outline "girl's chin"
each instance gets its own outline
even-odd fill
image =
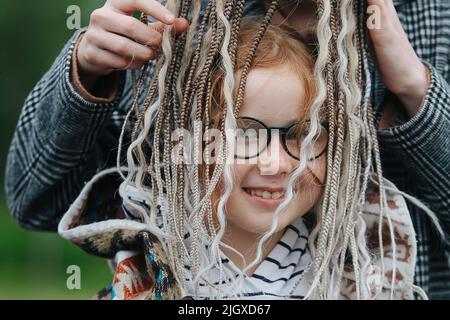
[[[231,236],[238,230],[240,234],[253,235],[255,239],[265,235],[271,229],[272,221],[271,219],[264,219],[264,221],[257,221],[260,222],[256,224],[253,222],[245,223],[249,221],[235,221],[232,223],[228,222],[228,227],[232,229]],[[278,233],[280,229],[279,225],[274,233]]]

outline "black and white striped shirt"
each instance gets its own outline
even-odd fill
[[[250,299],[303,299],[307,293],[309,285],[303,277],[312,265],[312,259],[307,245],[308,239],[308,231],[301,218],[287,227],[282,237],[263,261],[259,265],[251,276],[244,276],[242,279],[242,291],[236,291],[237,283],[231,282],[231,278],[238,279],[241,273],[236,265],[231,260],[224,256],[222,260],[223,267],[226,271],[224,278],[220,281],[218,268],[208,271],[209,276],[208,280],[215,285],[222,283],[221,289],[225,292],[222,298],[237,298],[236,294],[240,294],[239,298]],[[208,287],[205,282],[199,281],[198,295],[201,299],[210,297],[210,292]],[[187,294],[193,296],[195,292],[195,286],[191,277],[186,280],[187,288]]]

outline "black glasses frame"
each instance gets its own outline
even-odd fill
[[[292,127],[298,125],[298,123],[293,123],[283,127],[270,127],[260,120],[252,117],[246,116],[238,117],[237,120],[242,119],[246,119],[258,122],[258,123],[264,127],[267,132],[267,139],[266,146],[260,151],[256,155],[252,156],[242,157],[235,155],[235,158],[244,159],[249,159],[257,157],[263,152],[267,149],[271,142],[272,136],[272,130],[278,130],[281,141],[283,148],[287,153],[291,157],[299,161],[300,158],[292,154],[287,146],[286,138],[287,134]],[[327,144],[322,152],[318,155],[313,158],[307,160],[312,161],[322,156],[326,152],[328,143]],[[328,129],[328,121],[320,121],[321,125]],[[305,122],[310,122],[310,120],[306,120]]]

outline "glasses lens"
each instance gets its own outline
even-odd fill
[[[260,123],[258,121],[246,118],[238,118],[237,120],[236,143],[235,147],[236,153],[236,157],[246,159],[251,158],[256,156],[264,150],[267,144],[267,131],[265,127]]]
[[[286,146],[289,151],[291,155],[298,159],[300,158],[300,147],[303,141],[311,130],[311,125],[309,121],[305,121],[307,122],[297,124],[289,129],[286,135]],[[327,144],[328,136],[328,132],[326,126],[320,125],[320,134],[316,141],[312,146],[312,153],[313,157],[309,159],[311,160],[315,159],[325,151]],[[307,150],[307,154],[310,154],[310,150]]]

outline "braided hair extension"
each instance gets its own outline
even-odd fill
[[[323,299],[339,299],[345,265],[351,256],[351,268],[345,267],[353,273],[357,299],[373,299],[381,292],[382,287],[377,288],[377,292],[372,292],[367,283],[372,256],[367,247],[365,235],[366,226],[362,216],[362,208],[366,199],[368,180],[373,181],[378,188],[380,209],[378,237],[381,266],[382,284],[386,278],[384,262],[384,240],[391,244],[391,251],[393,274],[391,280],[391,298],[394,298],[397,251],[393,225],[390,216],[386,214],[387,209],[386,192],[372,107],[370,99],[370,77],[367,64],[367,52],[365,36],[365,9],[368,4],[364,1],[346,0],[318,1],[318,19],[317,32],[319,43],[319,58],[316,63],[316,80],[318,84],[327,82],[326,101],[330,126],[326,185],[323,200],[317,207],[317,223],[309,241],[314,255],[313,282],[307,297]],[[411,197],[411,201],[426,211],[435,222],[435,215],[415,198]],[[384,239],[382,233],[383,219],[387,219],[390,239]],[[409,283],[413,291],[423,296],[423,291]],[[319,94],[316,99],[319,104],[324,100]],[[312,116],[315,111],[316,104],[311,111]],[[308,143],[308,136],[303,143]],[[410,198],[405,193],[399,193]],[[310,132],[311,137],[316,133]]]
[[[197,290],[201,280],[209,284],[211,299],[231,295],[221,287],[221,283],[233,282],[234,295],[240,297],[241,280],[244,274],[261,260],[263,245],[276,231],[279,217],[296,194],[296,186],[313,154],[313,145],[320,135],[322,117],[327,117],[328,125],[327,171],[323,194],[315,207],[316,224],[308,242],[313,256],[313,281],[306,298],[325,299],[339,299],[345,271],[351,270],[355,280],[357,299],[375,298],[366,284],[372,256],[367,248],[365,237],[365,224],[361,216],[369,181],[374,181],[380,192],[381,222],[387,205],[379,150],[370,99],[370,75],[366,64],[365,13],[366,1],[348,0],[316,0],[318,21],[316,31],[318,49],[314,67],[315,95],[309,109],[311,130],[301,143],[300,163],[289,179],[284,201],[277,208],[269,231],[259,241],[255,260],[245,266],[238,280],[222,264],[221,246],[226,224],[225,206],[233,187],[234,175],[230,164],[233,157],[235,120],[243,103],[246,82],[258,48],[281,1],[273,0],[255,33],[242,67],[239,81],[235,81],[239,35],[245,0],[208,0],[202,9],[203,1],[167,0],[166,8],[189,21],[188,31],[177,37],[172,34],[172,26],[166,26],[163,33],[162,53],[153,66],[154,70],[150,85],[146,81],[151,64],[147,62],[137,75],[133,72],[133,98],[121,132],[117,160],[117,165],[127,185],[133,185],[150,203],[150,212],[142,212],[142,218],[153,232],[161,238],[172,268],[183,290],[186,286],[186,263],[190,266],[191,275]],[[126,128],[132,118],[134,122],[131,134],[131,143],[126,151],[127,175],[121,166],[121,151]],[[221,76],[220,89],[224,104],[220,111],[214,110],[211,97],[217,74]],[[219,269],[219,285],[211,284],[208,276],[213,267]],[[390,218],[386,215],[390,231],[394,264],[396,252],[393,228]],[[382,257],[384,247],[381,227],[383,223],[379,223],[379,242]],[[210,136],[210,129],[218,129],[219,136]],[[187,231],[191,236],[188,244],[184,238]],[[205,159],[199,163],[203,147]],[[210,149],[215,146],[212,160]],[[141,20],[146,21],[147,17],[142,13]],[[220,188],[220,198],[215,197]]]
[[[358,199],[365,198],[366,184],[361,184],[360,177],[365,181],[370,171],[361,171],[361,164],[370,162],[370,149],[361,148],[360,137],[364,131],[364,118],[360,104],[362,83],[361,65],[362,61],[361,50],[356,46],[361,44],[361,34],[356,29],[364,30],[361,19],[356,23],[356,17],[359,10],[357,1],[350,0],[318,2],[319,23],[317,32],[320,41],[320,32],[330,32],[328,46],[320,46],[318,50],[328,57],[327,61],[317,61],[316,68],[326,72],[318,74],[326,79],[327,87],[327,105],[331,124],[329,132],[329,152],[325,193],[315,231],[310,243],[314,249],[314,281],[309,293],[311,297],[323,299],[339,299],[345,261],[350,253],[355,283],[357,299],[372,298],[366,284],[367,269],[370,255],[361,232],[365,232],[365,225],[358,212]],[[321,22],[328,23],[328,26],[320,26]],[[378,145],[372,144],[368,147],[378,148]]]

